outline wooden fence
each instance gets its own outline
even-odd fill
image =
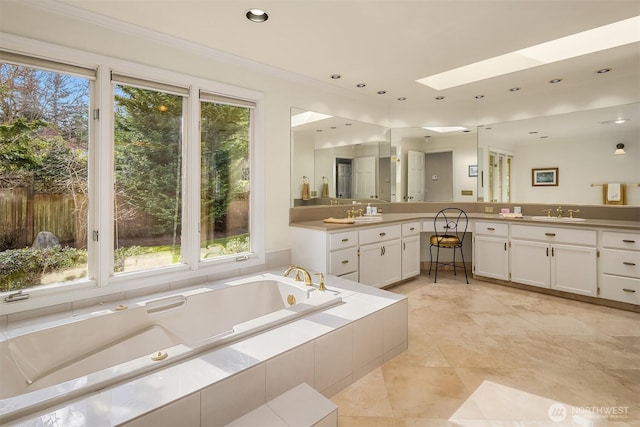
[[[15,247],[19,248],[31,245],[36,235],[41,231],[48,231],[56,235],[62,245],[86,247],[86,231],[83,236],[77,236],[75,230],[84,229],[76,223],[77,218],[72,197],[62,194],[34,193],[30,187],[15,187],[10,189],[0,189],[0,233],[14,233],[18,235]]]

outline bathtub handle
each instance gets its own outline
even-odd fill
[[[180,307],[186,304],[186,298],[182,295],[177,295],[150,301],[145,304],[148,314],[156,313],[171,309]]]

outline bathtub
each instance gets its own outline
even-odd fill
[[[0,424],[14,420],[51,406],[122,382],[230,343],[235,342],[315,312],[340,304],[342,300],[339,292],[331,291],[323,292],[290,279],[270,273],[191,289],[155,298],[120,304],[85,315],[21,328],[8,328],[0,342]]]

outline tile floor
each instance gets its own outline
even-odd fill
[[[640,314],[555,297],[475,280],[466,285],[463,276],[440,272],[437,285],[425,274],[416,279],[388,289],[409,296],[409,349],[368,374],[331,399],[339,408],[339,427],[526,426],[640,426]]]

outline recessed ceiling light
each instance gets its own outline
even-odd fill
[[[610,69],[612,68],[602,68],[604,69],[600,69],[595,73],[602,74],[607,73],[612,70]]]
[[[623,118],[618,118],[614,120],[613,123],[617,124],[621,124],[625,123],[630,120]]]
[[[476,99],[480,99],[484,98],[484,95],[476,95],[475,97]]]
[[[445,96],[438,96],[434,98],[437,100],[444,100],[445,98]]]
[[[264,22],[269,18],[268,14],[263,10],[259,9],[250,9],[246,11],[246,16],[250,21],[259,23]]]
[[[337,129],[337,127],[335,126],[331,126],[330,129]]]
[[[340,79],[341,77],[341,75],[339,74],[333,74],[329,77],[331,77],[331,79]]]
[[[345,123],[345,126],[350,126],[353,124],[351,123]]]
[[[540,136],[541,139],[545,139],[549,137],[547,136]]]
[[[386,91],[384,90],[380,90],[376,93],[381,95],[386,94]]]
[[[514,92],[519,91],[520,89],[520,87],[513,87],[509,89],[509,91]]]
[[[537,131],[530,131],[529,134],[536,134],[539,132]]]
[[[364,83],[359,83],[356,85],[358,88],[362,88],[366,86],[366,84]]]
[[[563,80],[560,78],[556,78],[551,80],[548,82],[553,84],[561,82]]]
[[[316,132],[321,132],[324,130],[320,129],[317,129]]]
[[[640,41],[640,33],[637,29],[640,24],[640,15],[631,18],[578,33],[491,58],[417,80],[417,82],[437,90],[441,90],[495,77],[596,52]]]
[[[404,101],[408,98],[404,97],[400,97],[396,99],[399,101]]]

